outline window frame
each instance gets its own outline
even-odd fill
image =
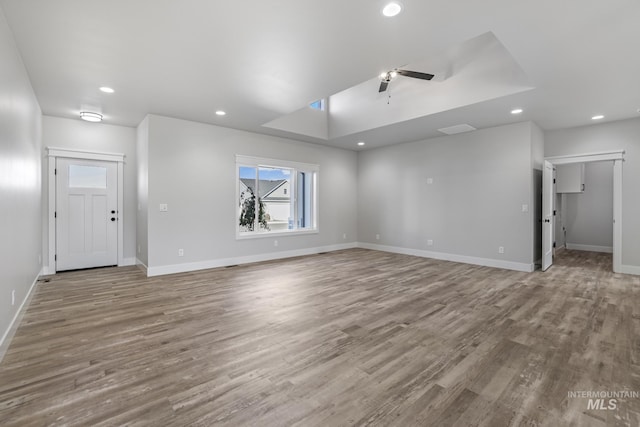
[[[235,209],[234,215],[236,240],[240,240],[283,236],[319,234],[319,211],[318,206],[319,202],[319,165],[299,162],[266,158],[242,155],[236,155],[236,161],[235,168],[236,174]],[[295,213],[294,224],[295,228],[277,231],[261,231],[257,229],[253,231],[240,231],[237,208],[240,195],[240,167],[245,167],[256,168],[256,179],[259,179],[259,168],[291,169],[290,193],[291,203]],[[299,172],[311,173],[313,177],[313,181],[311,185],[311,196],[312,204],[311,209],[313,226],[301,229],[297,228],[298,210],[298,202],[297,181]]]

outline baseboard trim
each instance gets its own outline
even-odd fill
[[[595,252],[609,253],[613,253],[613,247],[608,246],[586,245],[580,244],[566,243],[567,249],[572,250],[586,251]]]
[[[358,243],[351,243],[334,245],[287,251],[269,253],[239,257],[209,260],[198,262],[169,265],[163,266],[147,267],[147,276],[149,277],[186,272],[244,264],[282,259],[301,256],[317,254],[323,252],[330,252],[340,250],[356,248]]]
[[[358,247],[366,249],[376,250],[388,252],[442,260],[476,265],[526,272],[533,272],[535,269],[535,264],[531,264],[508,261],[475,257],[460,255],[406,248],[359,242]]]
[[[640,275],[640,267],[638,266],[625,265],[621,265],[620,271],[618,272],[625,274],[636,275]]]
[[[50,268],[49,266],[44,266],[42,270],[42,275],[52,275],[56,274],[56,272],[54,268]]]
[[[137,258],[133,257],[129,257],[127,258],[123,258],[123,260],[119,267],[129,266],[133,266],[137,264]]]
[[[141,269],[144,273],[146,276],[148,272],[148,268],[146,264],[140,260],[141,259],[136,258],[136,266]]]
[[[21,321],[25,308],[28,307],[30,301],[33,294],[33,290],[43,272],[42,268],[32,283],[25,297],[16,312],[7,329],[0,340],[0,362],[2,361],[5,355]]]

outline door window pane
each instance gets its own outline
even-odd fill
[[[69,165],[69,188],[94,188],[107,189],[107,168],[103,167],[79,165]]]

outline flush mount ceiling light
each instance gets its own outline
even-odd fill
[[[365,142],[361,141],[356,144],[359,146],[364,146],[365,144]]]
[[[93,122],[101,122],[103,118],[102,114],[97,113],[93,112],[84,111],[80,112],[80,118],[86,121]]]
[[[523,110],[518,108],[519,109],[513,109],[511,112],[511,114],[515,115],[520,114],[524,111]]]
[[[109,87],[103,86],[104,87],[100,87],[99,90],[105,93],[107,93],[111,94],[115,92],[114,89],[113,89]]]
[[[393,17],[399,14],[402,10],[402,6],[400,3],[396,2],[390,2],[383,8],[382,12],[384,16],[389,17]]]
[[[222,110],[219,110],[215,112],[216,115],[221,116],[225,116],[226,114],[226,112]]]
[[[592,117],[592,120],[599,120],[604,118],[604,115],[596,115]]]

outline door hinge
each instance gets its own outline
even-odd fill
[[[553,242],[553,248],[556,248],[556,242]]]
[[[57,255],[58,254],[54,255],[54,260],[57,261]]]
[[[54,175],[57,175],[57,168],[55,168],[54,171]]]
[[[54,212],[54,218],[57,218],[57,212],[58,211]]]
[[[555,177],[553,180],[553,184],[556,184],[556,180]]]
[[[556,210],[553,211],[553,216],[556,216]]]

